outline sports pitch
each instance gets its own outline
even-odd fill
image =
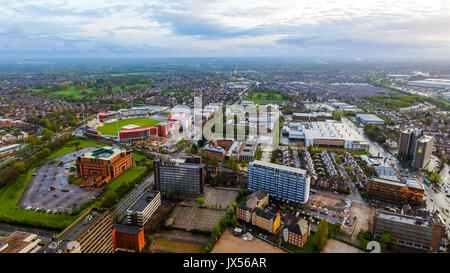
[[[108,135],[117,136],[118,132],[117,128],[121,129],[125,126],[130,125],[135,125],[139,127],[155,126],[157,124],[161,122],[160,120],[156,120],[145,118],[134,118],[136,119],[131,119],[119,120],[117,126],[117,122],[111,122],[100,126],[96,129],[104,135]]]

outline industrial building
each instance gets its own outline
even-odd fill
[[[435,138],[432,136],[430,136],[425,135],[420,137],[417,141],[414,154],[413,159],[412,167],[419,169],[423,169],[427,166],[430,161],[432,153],[434,146]]]
[[[383,234],[391,234],[391,242],[397,245],[418,250],[433,252],[438,250],[441,241],[441,237],[444,231],[445,226],[437,216],[428,214],[426,217],[413,216],[377,210],[373,219],[372,230],[375,240],[379,240]]]
[[[375,115],[371,114],[356,114],[355,117],[355,119],[364,125],[367,124],[377,124],[382,125],[384,124],[384,120],[380,118]]]
[[[321,122],[313,122],[291,123],[289,124],[289,128],[283,128],[283,134],[288,136],[289,140],[303,140],[305,146],[325,147],[336,148],[342,148],[354,150],[366,150],[369,148],[369,144],[364,139],[358,131],[348,124],[332,120]]]
[[[295,246],[302,248],[306,243],[310,234],[311,229],[311,225],[310,224],[307,220],[301,218],[297,221],[292,223],[286,227],[283,231],[283,239],[288,243]]]
[[[113,227],[112,236],[113,246],[115,252],[132,252],[137,253],[141,252],[145,245],[144,231],[143,227],[115,224]]]
[[[411,86],[415,86],[429,88],[449,89],[450,89],[450,80],[446,79],[426,79],[424,80],[412,81],[408,81],[407,85]]]
[[[310,178],[307,174],[306,176],[306,171],[298,168],[289,167],[271,163],[268,163],[256,160],[249,164],[248,179],[248,188],[255,191],[263,189],[268,193],[276,197],[299,203],[305,203],[309,200]]]
[[[414,204],[422,204],[424,200],[424,189],[423,185],[416,180],[406,180],[406,182],[400,182],[402,181],[380,178],[376,178],[374,177],[369,179],[366,186],[368,191],[371,196],[380,199],[388,201],[392,201],[400,203],[406,202]]]
[[[322,121],[329,120],[333,119],[333,115],[331,113],[327,112],[314,112],[312,113],[293,113],[292,116],[293,120],[296,121]]]
[[[156,190],[166,193],[170,190],[174,191],[176,193],[191,195],[201,195],[204,191],[205,172],[202,164],[188,163],[189,159],[181,160],[173,160],[157,159],[154,161]]]
[[[80,157],[78,157],[76,162],[78,175],[84,178],[83,185],[90,187],[100,187],[103,183],[108,183],[132,167],[132,153],[124,150],[107,146],[92,152],[89,152]]]
[[[128,208],[126,212],[127,216],[127,223],[131,225],[138,226],[142,227],[154,213],[158,208],[161,204],[161,196],[160,192],[156,191],[146,191]]]

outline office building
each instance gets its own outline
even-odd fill
[[[115,252],[133,252],[137,253],[141,252],[145,245],[144,231],[143,227],[123,225],[116,224],[113,228],[112,235],[113,246]]]
[[[437,215],[428,215],[424,217],[413,216],[377,210],[373,219],[372,232],[376,241],[384,234],[391,234],[391,242],[400,246],[406,247],[418,250],[434,252],[438,250],[440,245],[441,237],[445,227]]]
[[[367,186],[367,192],[373,197],[383,200],[393,202],[401,203],[406,202],[414,204],[422,204],[424,201],[424,189],[423,185],[416,180],[409,179],[404,182],[389,179],[379,178],[373,177],[368,180]]]
[[[191,195],[201,195],[204,191],[205,172],[202,164],[188,163],[190,159],[180,160],[173,160],[157,159],[154,161],[156,190],[166,193],[170,190],[176,193]]]
[[[239,156],[239,161],[253,161],[255,158],[258,147],[258,144],[255,142],[246,142],[242,145],[241,146],[238,154]]]
[[[100,187],[102,184],[111,182],[114,179],[119,176],[127,170],[132,167],[132,154],[131,152],[111,147],[103,147],[103,148],[90,152],[86,153],[82,156],[77,158],[76,162],[78,175],[84,178],[83,185],[90,187]]]
[[[268,163],[260,161],[254,161],[249,164],[248,184],[248,188],[255,191],[263,189],[270,195],[291,201],[301,203],[306,203],[309,197],[310,181],[310,177],[306,175],[306,171],[301,169],[279,165],[278,164]]]
[[[431,158],[435,140],[433,136],[424,136],[420,137],[417,141],[414,154],[412,166],[415,168],[420,169],[424,169],[428,164]]]
[[[305,245],[307,241],[310,234],[311,229],[311,225],[310,224],[307,220],[300,218],[299,220],[292,223],[286,227],[283,231],[283,240],[290,244],[301,248]]]
[[[151,217],[161,204],[161,197],[160,192],[156,191],[146,191],[134,202],[126,212],[127,216],[127,220],[128,224],[136,226],[144,226],[147,221]]]

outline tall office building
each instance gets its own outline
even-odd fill
[[[259,161],[254,161],[250,163],[249,167],[248,188],[255,191],[263,189],[271,195],[281,198],[300,203],[305,203],[309,200],[310,179],[305,170],[291,167],[288,167],[276,164]]]
[[[422,131],[418,129],[414,129],[408,128],[401,132],[399,140],[399,147],[398,151],[399,155],[400,153],[404,154],[407,158],[411,158],[414,156],[415,148],[417,141],[422,135]]]
[[[416,145],[413,159],[413,163],[412,165],[414,168],[421,169],[425,168],[429,162],[431,157],[434,145],[434,141],[435,141],[433,136],[422,136],[417,140],[417,144]]]
[[[156,190],[160,191],[165,193],[170,190],[183,194],[192,195],[198,195],[203,194],[204,188],[205,172],[202,164],[190,163],[185,162],[193,162],[193,159],[186,158],[185,161],[156,159],[154,162],[155,172],[155,178]]]

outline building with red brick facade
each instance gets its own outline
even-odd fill
[[[294,245],[300,248],[304,246],[308,239],[310,232],[311,228],[310,224],[307,220],[303,219],[299,219],[299,221],[292,223],[294,224],[289,225],[284,229],[283,234],[283,239],[290,244]]]
[[[119,252],[119,251],[126,252],[141,252],[145,245],[144,231],[142,227],[130,226],[124,225],[120,225],[116,224],[113,228],[112,234],[114,251]]]
[[[119,176],[127,170],[132,167],[132,154],[131,152],[111,147],[103,147],[103,148],[87,153],[80,157],[78,157],[76,162],[78,175],[84,178],[83,185],[89,187],[100,187],[102,184],[111,182],[114,179]]]

